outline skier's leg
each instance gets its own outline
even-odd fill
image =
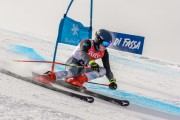
[[[106,72],[105,68],[101,67],[100,66],[100,71],[99,72],[95,71],[90,70],[92,69],[83,69],[80,74],[79,76],[72,78],[67,79],[66,82],[67,82],[74,85],[78,86],[83,87],[83,83],[86,82],[91,81],[89,80],[95,79],[101,77],[103,77],[106,73]]]
[[[54,72],[50,72],[50,71],[45,73],[45,74],[37,78],[36,79],[41,82],[48,83],[54,82],[56,80],[64,80],[71,77],[75,77],[78,76],[78,72],[81,71],[81,70],[76,67],[68,67],[68,69],[67,67],[68,71],[62,71]],[[71,57],[71,58],[68,59],[66,63],[69,64],[80,65],[78,64],[78,60],[75,60],[77,59]]]
[[[95,71],[92,71],[92,70],[88,72],[86,71],[84,74],[87,76],[88,80],[89,81],[90,81],[97,78],[102,77],[106,74],[106,69],[102,67],[100,67],[100,71],[99,72]],[[84,72],[83,70],[82,72]]]
[[[58,80],[65,80],[65,79],[74,77],[78,76],[80,72],[82,69],[80,69],[76,67],[72,67],[68,66],[67,68],[66,66],[66,71],[61,71],[55,72],[56,78]],[[66,61],[67,64],[71,64],[74,65],[79,66],[79,62],[78,64],[79,61],[72,57],[70,58]]]
[[[65,80],[68,73],[67,71],[57,71],[59,72],[55,72],[56,80]]]
[[[68,69],[68,73],[66,77],[67,79],[65,81],[71,84],[82,87],[84,86],[82,85],[83,83],[88,81],[87,76],[84,74],[82,74],[83,69],[84,70],[88,70],[86,69],[74,67],[69,67]],[[70,64],[79,65],[77,66],[81,65],[78,60],[75,59],[75,58],[72,58],[68,59],[67,63]]]

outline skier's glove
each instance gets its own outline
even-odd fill
[[[91,66],[91,70],[99,72],[100,69],[98,64],[93,60],[90,60],[89,63],[90,68]]]
[[[117,89],[116,79],[114,78],[110,80],[108,81],[110,81],[109,88],[113,90]]]

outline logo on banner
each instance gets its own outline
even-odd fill
[[[116,38],[113,44],[114,45],[119,45],[122,43],[120,42],[124,42],[122,44],[123,47],[128,47],[130,49],[140,49],[141,44],[140,40],[139,42],[134,40],[132,40],[129,38],[124,38],[124,40],[122,41],[123,38],[118,38],[120,39]]]
[[[114,36],[115,40],[114,38],[112,45],[110,45],[110,48],[119,50],[128,52],[138,54],[142,54],[144,42],[144,38],[145,37],[132,35],[120,33],[115,32],[111,32]]]
[[[71,31],[72,31],[74,36],[76,36],[74,35],[78,36],[78,30],[79,32],[78,24],[73,24],[73,28],[72,26]]]
[[[79,29],[78,24],[72,24],[72,29],[71,27],[72,35],[73,36],[74,36],[78,37],[79,35],[78,36]],[[78,44],[79,42],[79,40],[75,41],[73,39],[69,39],[67,36],[65,39],[65,42],[73,44]]]

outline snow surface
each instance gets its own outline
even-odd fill
[[[161,120],[165,119],[176,120],[180,120],[180,65],[166,61],[161,60],[144,56],[140,56],[109,49],[110,55],[110,61],[112,70],[117,79],[118,90],[114,91],[110,90],[107,88],[99,86],[93,86],[89,84],[86,84],[87,88],[105,94],[119,98],[126,98],[132,103],[127,107],[123,107],[95,98],[95,102],[91,104],[44,88],[20,80],[0,73],[0,78],[1,82],[0,87],[0,120],[10,120],[14,119],[23,120],[62,120],[66,119],[73,120],[80,119],[95,120],[93,119],[102,120],[118,120],[122,119],[127,120]],[[0,60],[0,68],[4,68],[25,76],[31,76],[31,71],[37,72],[41,74],[52,68],[49,64],[25,63],[21,63],[13,62],[13,60],[20,59],[52,60],[53,56],[55,43],[56,39],[50,38],[46,39],[39,36],[34,37],[30,35],[26,35],[14,32],[4,30],[0,30],[0,51],[1,55]],[[75,47],[68,45],[60,44],[58,48],[57,61],[61,62],[65,62]],[[93,81],[95,82],[104,83],[108,83],[107,79],[104,77]],[[57,66],[56,69],[64,69],[64,66]],[[97,62],[101,65],[101,60]]]

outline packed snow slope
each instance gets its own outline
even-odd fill
[[[110,62],[113,73],[117,80],[118,90],[110,90],[106,87],[88,84],[84,84],[87,88],[96,92],[120,99],[127,99],[132,103],[127,107],[122,107],[96,98],[94,103],[90,104],[68,96],[40,87],[0,73],[0,78],[1,82],[0,87],[0,119],[4,120],[7,119],[41,119],[46,120],[73,119],[105,119],[144,120],[158,120],[165,119],[180,120],[180,91],[177,89],[180,88],[180,65],[166,61],[153,58],[126,53],[114,50],[108,49],[110,56]],[[32,71],[42,74],[51,68],[51,64],[37,63],[19,63],[12,61],[17,59],[26,60],[32,59],[35,60],[52,60],[53,56],[56,38],[43,38],[40,36],[30,35],[17,33],[4,30],[0,30],[0,51],[1,55],[0,60],[0,68],[5,68],[13,72],[26,76],[31,76]],[[75,47],[70,45],[59,44],[57,56],[57,61],[64,63],[71,54]],[[108,83],[107,77],[103,77],[93,81],[95,82],[104,83]],[[56,70],[64,70],[65,66],[56,66]],[[97,61],[102,66],[101,60]]]

